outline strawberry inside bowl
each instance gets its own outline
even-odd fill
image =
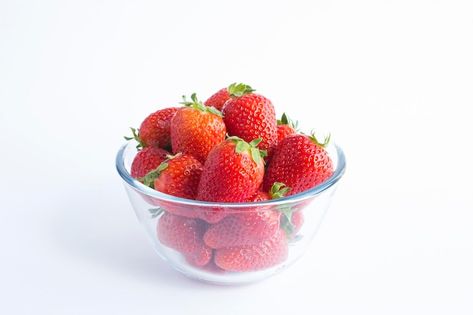
[[[261,184],[267,192],[259,194],[246,202],[234,201],[237,195],[246,193],[244,188],[240,191],[237,183],[229,181],[227,185],[212,186],[215,180],[211,177],[205,179],[208,186],[203,191],[222,195],[228,191],[228,202],[190,199],[180,197],[151,188],[135,177],[131,177],[133,161],[138,153],[134,142],[129,142],[118,150],[116,158],[116,168],[123,181],[132,206],[140,222],[145,229],[158,255],[165,260],[175,269],[192,278],[217,284],[242,284],[264,279],[281,271],[295,262],[307,249],[309,244],[315,235],[334,195],[337,185],[345,170],[345,157],[341,148],[334,144],[329,144],[324,148],[330,161],[331,172],[322,179],[307,174],[307,182],[312,181],[313,187],[287,196],[283,196],[284,186],[266,182]],[[168,168],[169,175],[165,184],[170,189],[177,189],[172,182],[172,162]],[[287,142],[297,142],[297,145],[305,145],[306,138],[300,141],[293,135]],[[205,171],[206,165],[196,166],[193,161],[191,171]],[[284,171],[269,170],[265,172],[276,178]],[[252,147],[243,147],[238,150],[247,150],[252,154]],[[298,163],[301,169],[296,171],[304,172],[303,161]],[[207,193],[200,193],[204,195],[196,199],[206,199]],[[270,159],[282,159],[276,154]],[[318,163],[324,163],[323,158],[319,158]],[[222,148],[223,153],[228,148]],[[288,174],[288,181],[292,180]]]

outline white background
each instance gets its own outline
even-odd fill
[[[473,26],[473,3],[469,1],[222,1],[0,1],[0,168],[0,314],[415,314],[473,314],[473,195],[472,190]],[[115,154],[130,126],[137,126],[150,111],[176,104],[183,93],[197,92],[204,98],[235,80],[249,83],[271,99],[281,115],[283,110],[301,121],[304,129],[331,130],[335,140],[345,148],[349,167],[324,224],[305,257],[281,275],[253,285],[237,287],[218,287],[191,281],[175,272],[155,255],[134,215],[114,166]]]

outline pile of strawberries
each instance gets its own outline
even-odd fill
[[[220,90],[202,104],[193,93],[190,100],[184,99],[183,106],[161,109],[149,115],[142,123],[138,131],[132,128],[134,138],[138,143],[139,150],[132,163],[131,176],[148,186],[164,193],[178,197],[203,201],[236,203],[264,201],[302,192],[327,180],[333,173],[332,161],[324,148],[330,139],[320,142],[314,137],[298,133],[295,124],[284,115],[277,121],[274,107],[269,99],[257,93],[248,85],[235,83]],[[213,207],[201,208],[186,206],[160,200],[150,200],[164,210],[158,221],[158,237],[161,243],[183,254],[189,263],[198,267],[210,266],[228,271],[253,271],[277,265],[286,259],[288,252],[288,242],[297,232],[303,223],[302,210],[283,207],[244,207],[230,212],[224,208]]]

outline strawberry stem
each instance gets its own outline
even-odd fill
[[[240,97],[247,94],[251,93],[255,91],[251,86],[241,83],[233,83],[228,86],[227,90],[231,97]]]

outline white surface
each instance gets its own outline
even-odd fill
[[[235,2],[113,1],[0,1],[0,127],[2,179],[0,183],[0,314],[428,314],[473,314],[473,197],[471,184],[473,155],[471,150],[473,90],[473,6],[472,1],[239,1]],[[303,260],[279,276],[248,287],[216,287],[191,281],[172,271],[155,255],[132,211],[114,166],[114,156],[129,125],[137,126],[142,118],[156,108],[175,104],[183,93],[199,92],[202,98],[233,81],[246,81],[271,98],[279,110],[303,121],[304,128],[329,129],[346,151],[349,169],[317,238]]]

